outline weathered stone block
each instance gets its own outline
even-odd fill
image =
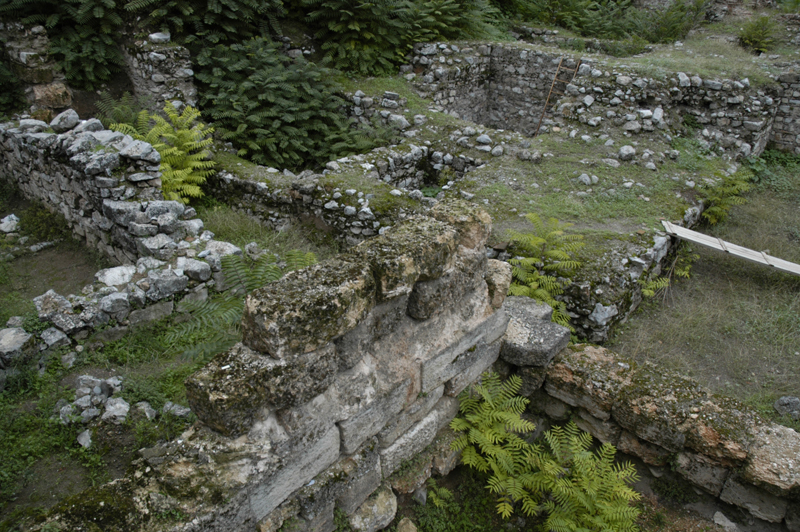
[[[546,368],[536,367],[520,367],[517,372],[522,380],[522,385],[518,394],[524,397],[528,397],[543,386],[546,376]]]
[[[362,532],[375,532],[384,528],[393,520],[397,510],[397,501],[395,496],[390,487],[385,485],[366,501],[359,508],[349,519],[350,524],[355,531]]]
[[[408,314],[415,319],[422,320],[428,319],[438,312],[444,312],[450,309],[466,294],[478,289],[483,283],[483,273],[486,269],[486,255],[480,252],[478,260],[469,261],[465,268],[452,268],[437,279],[426,281],[417,281],[412,290],[408,302]]]
[[[388,447],[380,451],[382,472],[384,478],[388,478],[391,474],[399,468],[403,461],[410,459],[428,446],[435,439],[439,424],[439,416],[438,411],[434,410],[420,422],[413,427],[405,434]]]
[[[467,332],[459,339],[457,343],[451,342],[448,347],[441,351],[431,358],[423,362],[421,370],[422,380],[422,393],[429,392],[457,374],[450,366],[456,359],[480,343],[491,344],[502,335],[507,324],[508,318],[504,312],[499,311],[492,314],[471,330]]]
[[[28,355],[32,355],[35,351],[35,340],[33,335],[27,333],[21,328],[5,328],[0,331],[0,368],[3,368],[13,360]]]
[[[380,462],[374,441],[368,441],[358,452],[341,460],[337,465],[338,469],[346,476],[346,484],[337,496],[336,501],[337,505],[348,515],[352,514],[380,485],[382,476]]]
[[[506,362],[519,366],[548,366],[557,353],[568,345],[570,338],[570,332],[568,328],[548,321],[536,320],[538,316],[547,315],[548,311],[542,308],[543,304],[530,298],[518,297],[509,297],[504,304],[504,308],[510,317],[509,325],[506,331],[500,355]],[[545,304],[549,310],[549,314],[553,314],[551,308]]]
[[[392,443],[412,426],[421,420],[434,408],[444,392],[444,385],[441,385],[429,393],[421,393],[419,397],[414,402],[398,415],[389,421],[377,436],[381,447],[386,447]]]
[[[481,374],[489,370],[498,358],[502,342],[499,338],[489,345],[481,341],[463,353],[444,369],[442,377],[447,378],[445,389],[445,394],[451,398],[455,397],[479,378]]]
[[[374,306],[375,296],[374,280],[367,264],[347,261],[336,258],[288,274],[278,281],[255,291],[247,297],[243,318],[243,343],[249,347],[277,358],[284,358],[313,351],[354,328]]]
[[[336,368],[333,345],[329,345],[313,352],[287,359],[278,360],[262,355],[238,343],[234,348],[215,357],[210,363],[188,378],[186,382],[187,396],[192,409],[207,425],[227,435],[241,435],[249,430],[258,411],[267,405],[277,409],[303,404],[322,392],[332,383]]]
[[[800,492],[800,434],[789,428],[774,424],[765,424],[757,430],[753,444],[748,449],[748,459],[742,474],[743,479],[767,489],[777,495],[786,496],[793,494],[796,498]],[[782,467],[775,467],[778,463]]]
[[[599,441],[603,443],[609,443],[613,445],[617,445],[621,432],[621,428],[617,424],[610,420],[605,421],[597,419],[581,408],[578,413],[580,418],[575,420],[577,426],[582,430],[588,432]]]
[[[668,463],[672,453],[661,447],[639,439],[634,435],[627,431],[623,430],[616,446],[619,451],[638,457],[648,464],[658,466],[663,466]]]
[[[456,243],[455,244],[456,231],[452,226],[427,217],[419,216],[392,228],[383,235],[362,243],[350,253],[351,259],[369,265],[375,278],[379,302],[410,293],[417,280],[429,280],[439,278],[452,266],[455,259]]]
[[[675,470],[693,484],[716,497],[720,494],[730,471],[726,468],[702,455],[686,452],[682,452],[677,455],[675,466]]]
[[[754,516],[762,520],[778,523],[782,521],[787,511],[787,501],[770,494],[751,485],[743,483],[735,476],[731,476],[725,483],[719,498],[724,501],[746,509]]]
[[[335,462],[339,455],[339,438],[338,429],[333,425],[321,427],[302,441],[292,441],[293,451],[284,457],[279,467],[275,468],[271,474],[263,475],[260,482],[248,488],[248,497],[251,510],[256,520],[261,520],[272,511],[291,494]]]
[[[444,222],[456,228],[458,245],[478,250],[484,249],[492,228],[492,221],[490,216],[483,210],[463,200],[448,200],[435,205],[429,214],[436,219]]]
[[[139,310],[132,311],[128,318],[131,327],[140,327],[152,322],[162,319],[168,316],[173,312],[174,304],[171,300],[166,302],[158,303]]]
[[[506,262],[492,259],[488,260],[487,271],[484,277],[489,291],[490,305],[495,309],[500,309],[506,298],[512,279],[512,269],[510,264]]]
[[[406,380],[388,394],[372,402],[367,409],[344,421],[339,424],[342,441],[342,452],[349,454],[353,452],[367,439],[378,433],[385,425],[403,409],[410,384],[410,380]]]

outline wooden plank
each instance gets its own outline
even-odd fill
[[[721,239],[713,237],[675,225],[667,221],[662,221],[662,224],[668,234],[718,250],[723,251],[737,257],[774,268],[791,274],[800,275],[800,265],[767,254],[762,251],[757,251],[724,241]]]

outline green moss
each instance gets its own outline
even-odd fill
[[[123,481],[113,484],[107,484],[89,489],[81,493],[66,499],[55,507],[51,515],[59,514],[64,517],[61,521],[71,524],[75,530],[79,526],[91,530],[96,530],[106,532],[125,532],[134,528],[141,518],[133,501],[130,485]]]

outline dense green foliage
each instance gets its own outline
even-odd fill
[[[718,175],[716,184],[712,186],[708,186],[702,187],[699,191],[705,207],[702,216],[709,224],[714,225],[726,219],[732,206],[744,204],[745,200],[741,195],[751,189],[751,186],[747,179],[735,174],[733,175]]]
[[[51,41],[50,51],[64,68],[65,76],[72,86],[84,89],[91,89],[110,79],[113,74],[119,71],[123,61],[117,41],[123,24],[122,9],[114,0],[11,0],[0,5],[0,16],[21,21],[25,24],[41,24],[47,28]]]
[[[531,0],[532,8],[531,16],[542,22],[567,28],[583,36],[604,39],[629,39],[635,36],[652,43],[670,42],[685,37],[689,31],[703,20],[708,2],[704,0],[678,0],[659,10],[641,9],[635,8],[630,0]]]
[[[480,471],[489,473],[488,488],[497,498],[497,512],[506,519],[512,515],[516,507],[529,516],[547,516],[541,530],[596,532],[608,530],[623,532],[639,530],[634,523],[640,511],[628,504],[640,496],[626,485],[637,479],[633,464],[614,465],[615,447],[604,443],[595,453],[589,452],[592,436],[581,432],[572,422],[564,427],[555,427],[544,434],[544,446],[529,443],[521,436],[533,430],[533,425],[519,417],[529,401],[517,395],[522,383],[517,375],[502,383],[497,374],[484,374],[481,383],[460,394],[460,416],[451,422],[451,429],[462,434],[453,442],[453,448],[462,451],[462,462]]]
[[[166,337],[169,342],[174,342],[181,338],[189,337],[201,330],[213,331],[210,337],[185,349],[182,355],[187,358],[205,360],[211,356],[229,348],[241,339],[240,325],[244,308],[244,299],[247,293],[279,279],[288,271],[309,266],[317,262],[314,254],[297,251],[289,251],[285,257],[285,264],[279,264],[275,256],[268,254],[256,262],[233,254],[222,258],[222,263],[227,289],[219,296],[200,302],[183,304],[181,310],[191,313],[192,319],[173,328]]]
[[[24,94],[22,90],[22,86],[19,79],[13,72],[4,62],[0,62],[0,87],[4,87],[0,94],[0,115],[11,113],[21,108],[25,102]],[[5,50],[0,42],[0,56],[5,57]]]
[[[158,114],[150,115],[145,111],[140,111],[135,127],[128,124],[111,124],[113,129],[149,143],[161,154],[162,191],[166,199],[188,203],[190,198],[200,198],[203,194],[201,186],[213,172],[215,162],[209,160],[210,153],[207,149],[212,142],[211,134],[213,130],[198,120],[200,112],[190,106],[186,106],[180,115],[171,103],[167,102],[164,109],[166,119]]]
[[[765,15],[753,19],[746,23],[739,34],[739,40],[741,45],[745,48],[757,54],[767,52],[775,45],[776,39],[777,25],[771,17]]]
[[[282,0],[169,0],[165,1],[149,0],[132,0],[125,4],[125,10],[132,13],[146,13],[148,25],[159,27],[170,32],[189,44],[196,41],[207,43],[236,42],[249,38],[265,34],[270,30],[279,33],[279,18],[285,14]]]
[[[140,96],[133,96],[128,92],[124,92],[122,96],[118,99],[113,98],[109,92],[105,91],[100,94],[100,98],[95,102],[98,112],[96,117],[101,121],[106,128],[110,128],[112,124],[127,124],[135,127],[140,114],[144,110],[148,108],[148,99]]]
[[[333,71],[300,58],[293,59],[281,53],[279,45],[264,39],[254,39],[230,46],[220,45],[205,50],[196,58],[199,66],[196,76],[203,88],[199,103],[205,115],[214,122],[219,136],[224,140],[232,142],[240,156],[246,157],[259,164],[293,168],[314,163],[323,164],[335,155],[371,147],[371,140],[350,130],[350,124],[341,111],[346,102],[336,94],[340,88],[333,80]]]
[[[581,265],[574,258],[574,253],[583,247],[582,236],[564,232],[572,224],[564,224],[553,218],[543,221],[536,213],[528,213],[525,218],[534,226],[534,231],[529,233],[509,231],[513,253],[517,256],[509,261],[512,265],[513,280],[509,290],[510,295],[530,297],[545,303],[553,308],[553,321],[571,328],[565,303],[554,298],[561,294],[570,281],[567,277]]]

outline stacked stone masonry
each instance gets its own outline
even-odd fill
[[[459,455],[448,447],[455,436],[447,426],[458,410],[457,395],[488,369],[520,374],[533,411],[557,421],[573,415],[584,430],[655,467],[671,463],[687,481],[720,500],[743,508],[756,519],[784,524],[789,532],[798,531],[800,436],[790,429],[765,422],[736,402],[711,396],[692,381],[637,365],[598,347],[568,346],[569,330],[550,322],[551,309],[526,298],[505,297],[511,278],[507,264],[484,257],[491,221],[485,213],[463,202],[439,203],[428,216],[415,217],[333,259],[291,274],[247,296],[242,343],[217,357],[187,380],[187,396],[200,421],[174,441],[141,451],[128,476],[97,488],[91,496],[57,506],[47,519],[79,531],[90,518],[98,527],[123,522],[125,530],[145,530],[166,511],[188,516],[171,529],[177,531],[277,530],[289,521],[296,530],[333,532],[335,508],[342,510],[356,530],[379,530],[389,524],[397,509],[396,493],[412,493],[433,474],[444,475],[455,467]]]
[[[788,91],[778,84],[762,89],[752,89],[748,80],[714,80],[679,72],[664,82],[609,68],[599,61],[542,51],[535,46],[521,43],[472,43],[461,45],[432,43],[417,45],[411,63],[417,90],[450,113],[471,121],[501,129],[511,129],[534,136],[559,65],[578,71],[570,83],[559,86],[565,92],[548,111],[545,120],[554,116],[575,119],[591,127],[609,124],[634,134],[680,125],[683,114],[692,114],[702,129],[703,138],[717,149],[721,148],[735,156],[759,155],[772,135],[773,123],[781,100]],[[783,116],[797,114],[791,100],[787,100]],[[784,146],[793,149],[799,146],[794,138]],[[569,80],[572,74],[563,70],[559,78]],[[794,77],[786,75],[789,85]]]

